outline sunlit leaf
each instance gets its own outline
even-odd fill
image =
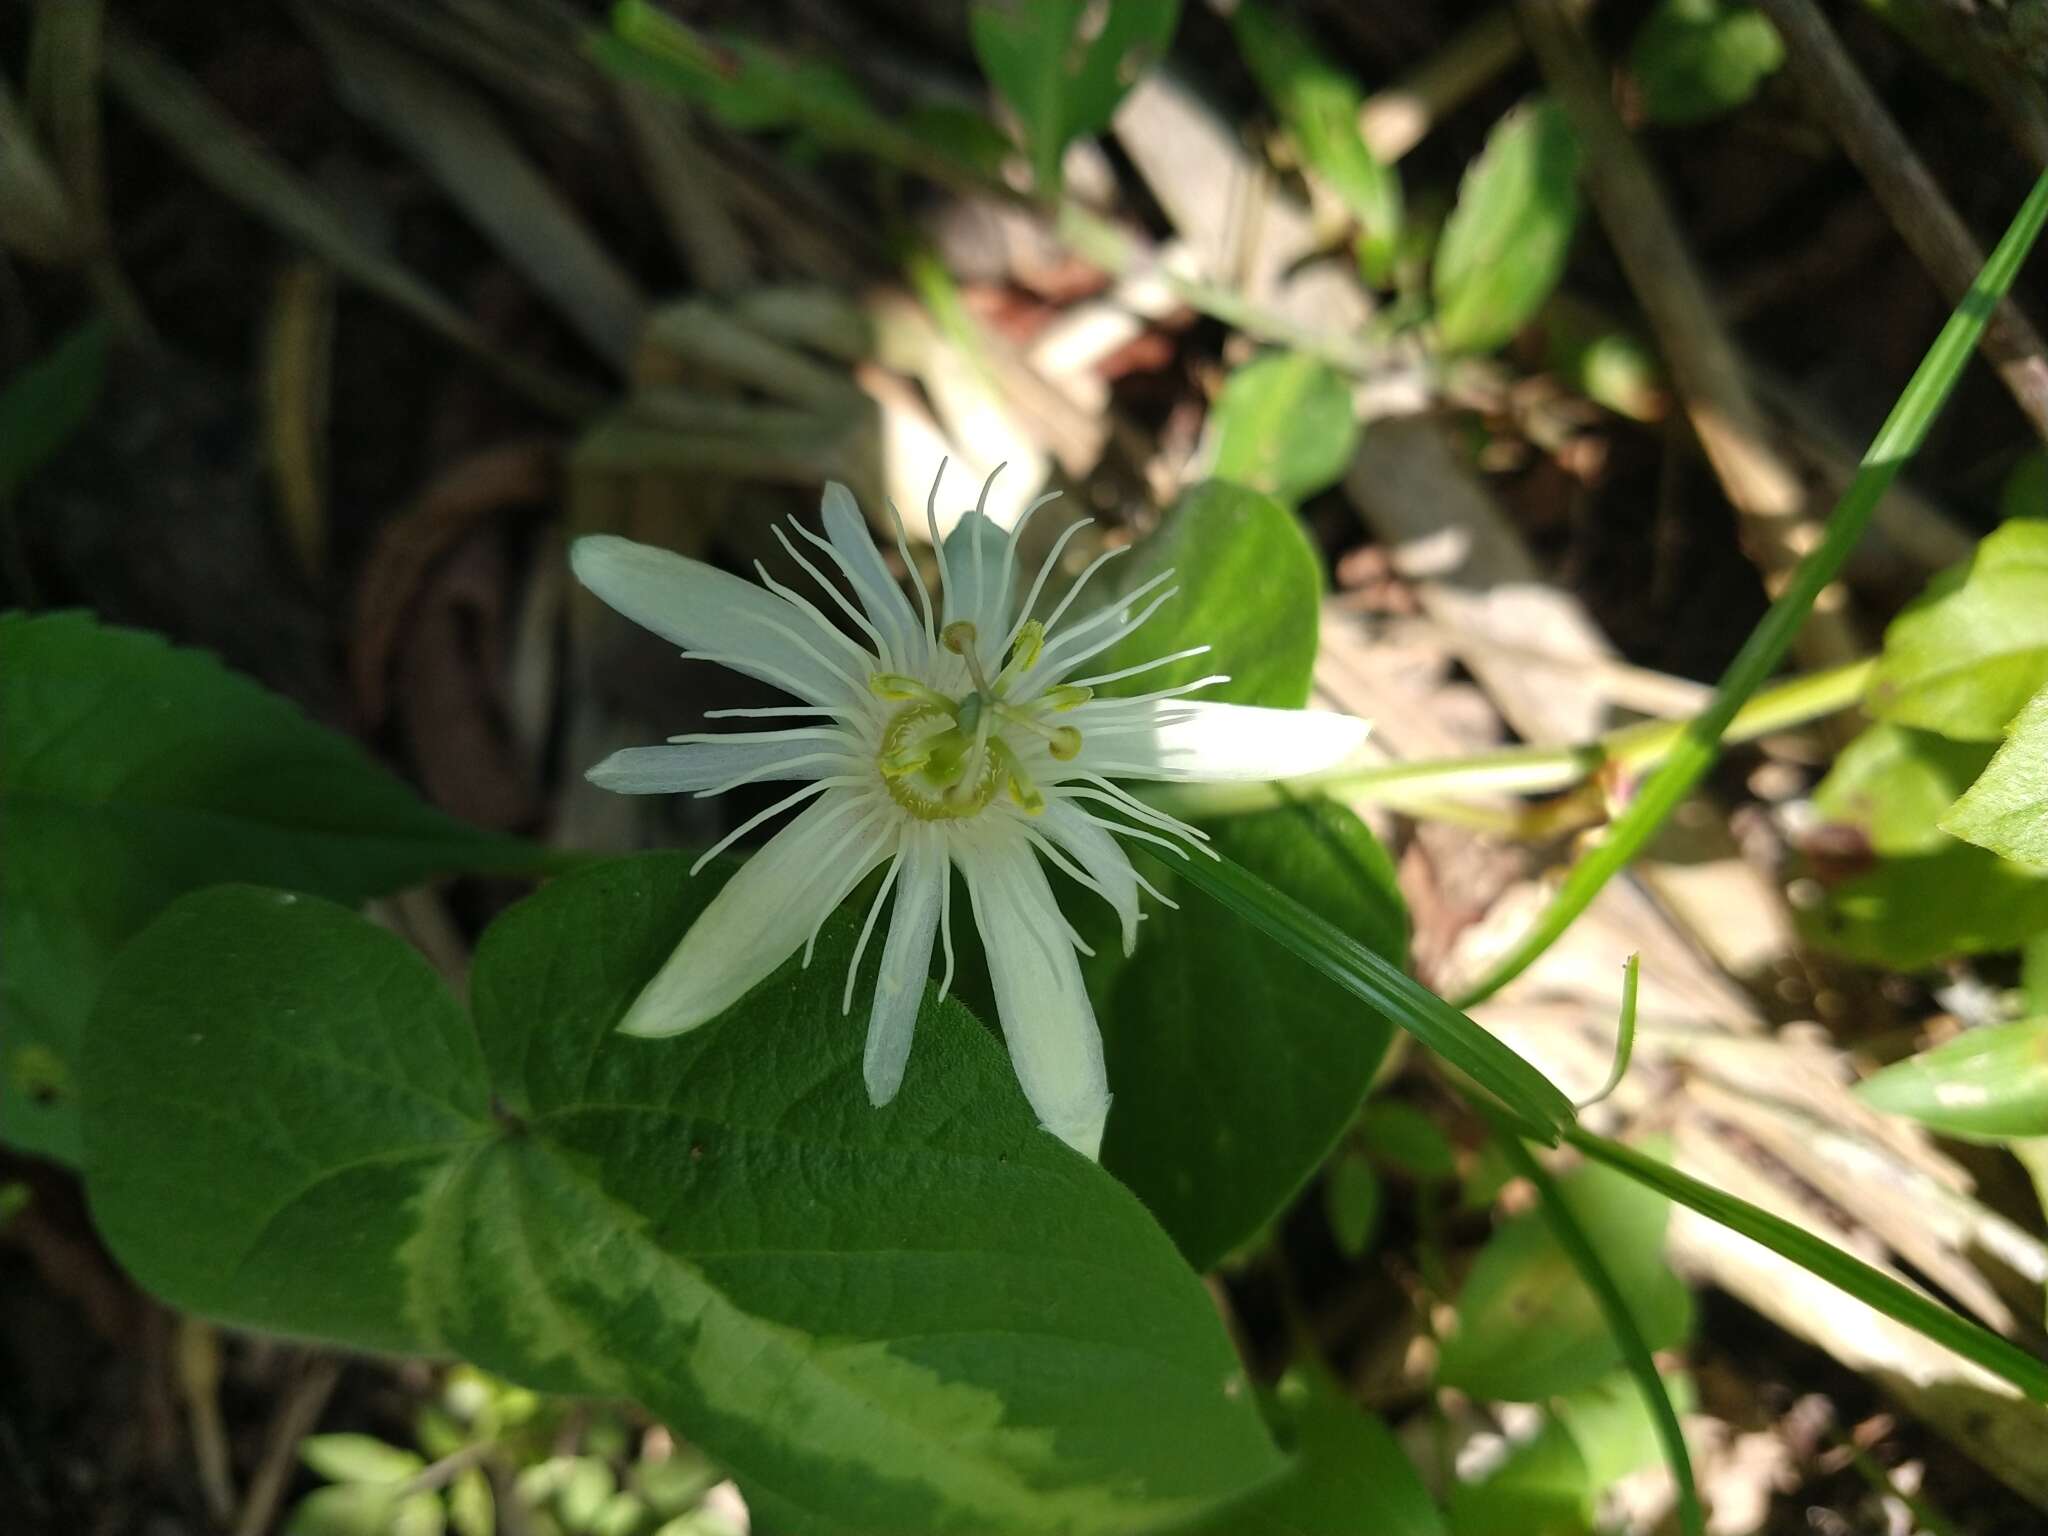
[[[2048,1136],[2048,1016],[1970,1030],[1950,1042],[1888,1066],[1857,1086],[1858,1095],[1874,1107],[1911,1118],[1947,1134],[1984,1137]]]
[[[1325,362],[1302,354],[1276,351],[1233,372],[1218,399],[1209,426],[1216,440],[1211,475],[1270,494],[1284,504],[1295,505],[1336,483],[1353,457],[1359,433],[1348,382]]]
[[[1483,152],[1466,173],[1437,251],[1432,277],[1438,335],[1445,349],[1455,352],[1484,352],[1505,343],[1540,309],[1562,275],[1578,213],[1577,175],[1580,155],[1576,139],[1561,107],[1540,97],[1516,109],[1496,125]]]
[[[1178,22],[1179,0],[979,0],[969,11],[969,35],[983,71],[1021,121],[1039,192],[1049,198],[1060,191],[1060,158],[1069,140],[1105,127],[1122,96],[1165,52]]]
[[[2048,683],[2048,519],[2008,521],[1983,539],[1971,561],[1942,573],[1889,627],[1867,701],[1880,718],[1964,740],[1996,742],[2032,695]]]
[[[1940,819],[1944,831],[2040,872],[2048,873],[2048,687],[2042,688],[2011,723],[2006,740],[1968,791]]]

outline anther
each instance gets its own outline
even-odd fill
[[[944,708],[950,708],[951,701],[915,679],[902,674],[890,673],[873,673],[869,680],[870,690],[879,698],[892,701],[914,700]]]
[[[1061,726],[1054,731],[1050,740],[1049,750],[1055,759],[1061,761],[1071,761],[1079,753],[1082,743],[1081,733],[1073,726]]]
[[[1055,712],[1069,710],[1089,701],[1094,695],[1092,689],[1081,685],[1062,684],[1048,690],[1041,696],[1040,702],[1043,707]]]

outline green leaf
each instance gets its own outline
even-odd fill
[[[1103,1164],[1133,1189],[1172,1234],[1192,1266],[1204,1270],[1258,1233],[1301,1190],[1353,1120],[1391,1039],[1391,1025],[1310,964],[1174,880],[1189,861],[1159,860],[1150,868],[1182,905],[1145,922],[1136,952],[1097,998],[1114,1098],[1103,1147]],[[1317,801],[1217,821],[1209,826],[1216,849],[1315,910],[1394,966],[1405,960],[1407,921],[1390,859],[1356,815],[1330,802]]]
[[[369,1484],[345,1484],[318,1489],[296,1505],[284,1524],[284,1536],[388,1536],[398,1501],[390,1487]]]
[[[1281,1470],[1207,1296],[1142,1206],[1110,1177],[1037,1128],[1000,1045],[954,1002],[926,1001],[901,1096],[877,1112],[860,1075],[866,1010],[840,1011],[840,981],[854,945],[853,913],[829,923],[808,972],[794,960],[717,1022],[670,1040],[622,1037],[614,1025],[719,884],[672,855],[595,865],[555,882],[499,919],[481,941],[471,982],[473,1022],[400,940],[327,903],[236,886],[186,896],[122,954],[88,1033],[85,1063],[88,1186],[100,1230],[137,1279],[175,1304],[236,1323],[390,1352],[456,1354],[542,1390],[637,1398],[808,1531],[1120,1532],[1192,1516]]]
[[[1536,98],[1511,112],[1493,130],[1482,153],[1466,173],[1437,251],[1432,276],[1441,345],[1451,352],[1484,352],[1504,344],[1541,308],[1562,275],[1578,213],[1576,182],[1580,156],[1576,139],[1562,109],[1546,98]]]
[[[394,1484],[403,1482],[421,1472],[426,1464],[418,1454],[393,1446],[366,1434],[339,1433],[309,1436],[299,1443],[300,1459],[319,1476],[336,1483]]]
[[[1527,1135],[1554,1142],[1558,1128],[1574,1119],[1570,1101],[1555,1085],[1481,1026],[1320,915],[1232,859],[1194,857],[1175,866],[1182,878],[1310,963],[1329,978],[1412,1035],[1499,1100]]]
[[[1444,1536],[1445,1524],[1403,1449],[1383,1421],[1360,1410],[1325,1373],[1297,1366],[1283,1377],[1273,1395],[1271,1413],[1283,1440],[1296,1461],[1283,1481],[1231,1510],[1226,1517],[1199,1527],[1191,1536]]]
[[[72,1068],[79,1032],[112,957],[157,911],[182,892],[216,882],[251,879],[352,902],[456,870],[537,871],[550,857],[532,845],[468,827],[430,808],[356,746],[203,653],[175,648],[145,632],[102,626],[85,613],[39,615],[0,614],[0,903],[0,1012],[8,1023],[0,1048],[0,1134],[17,1146],[68,1162],[79,1156]]]
[[[1552,1407],[1556,1416],[1570,1434],[1586,1466],[1590,1487],[1605,1490],[1629,1475],[1658,1463],[1663,1453],[1656,1419],[1647,1407],[1637,1382],[1626,1372],[1617,1372],[1590,1386],[1560,1397]],[[1689,1377],[1676,1374],[1664,1377],[1664,1385],[1678,1413],[1690,1412],[1696,1395]]]
[[[1754,7],[1720,0],[1662,0],[1638,30],[1629,57],[1629,70],[1641,93],[1644,112],[1653,121],[1670,124],[1696,123],[1732,111],[1752,99],[1764,80],[1781,68],[1784,57],[1783,43],[1771,22]]]
[[[1241,0],[1230,19],[1237,43],[1263,94],[1294,138],[1303,163],[1333,191],[1360,225],[1360,265],[1371,282],[1384,283],[1390,274],[1402,231],[1402,192],[1397,172],[1376,159],[1360,134],[1359,121],[1364,95],[1355,81],[1321,54],[1303,31],[1281,13],[1257,0]]]
[[[1884,1068],[1857,1086],[1858,1096],[1876,1108],[1912,1118],[1940,1132],[1968,1137],[2013,1137],[2048,1136],[2048,1016],[1973,1029],[1940,1046]]]
[[[73,330],[45,356],[19,372],[0,394],[0,505],[10,500],[33,473],[60,449],[86,421],[102,390],[111,324],[98,317]]]
[[[1984,538],[1970,561],[1937,575],[1924,593],[1890,624],[1868,699],[1870,712],[1883,719],[1971,741],[1997,741],[2031,696],[2048,683],[2048,520],[2026,519],[2007,522]]]
[[[1820,905],[1799,913],[1799,929],[1808,942],[1860,963],[1897,971],[1920,971],[1955,955],[2000,953],[2015,950],[2048,925],[2048,880],[1970,844],[1952,841],[1934,852],[1881,859],[1871,870],[1825,887]]]
[[[2048,687],[2042,688],[2010,724],[2006,740],[1970,789],[1940,818],[1942,830],[2040,872],[2048,873]]]
[[[1325,1214],[1338,1252],[1354,1260],[1368,1251],[1379,1222],[1383,1198],[1382,1185],[1370,1159],[1356,1148],[1345,1151],[1331,1164],[1324,1185]]]
[[[1202,699],[1277,707],[1297,707],[1307,702],[1318,637],[1322,574],[1317,556],[1297,518],[1268,495],[1220,480],[1209,480],[1184,493],[1154,533],[1117,564],[1119,591],[1128,591],[1167,568],[1175,571],[1179,592],[1145,625],[1099,660],[1105,673],[1198,645],[1208,645],[1208,652],[1103,688],[1102,693],[1133,695],[1182,685],[1214,673],[1228,674],[1229,682],[1203,690]]]
[[[1481,1482],[1456,1484],[1449,1497],[1449,1522],[1452,1536],[1590,1536],[1596,1494],[1584,1459],[1569,1431],[1555,1418],[1546,1416],[1536,1436],[1513,1449],[1505,1461]]]
[[[496,1536],[496,1504],[489,1479],[480,1466],[470,1466],[458,1475],[450,1487],[448,1495],[448,1521],[458,1536]]]
[[[1360,1143],[1380,1165],[1395,1169],[1416,1180],[1425,1182],[1453,1178],[1456,1172],[1453,1150],[1436,1122],[1416,1106],[1397,1100],[1382,1100],[1368,1105],[1359,1117],[1358,1132]]]
[[[982,71],[1018,115],[1031,158],[1036,189],[1047,199],[1059,195],[1061,156],[1069,140],[1104,128],[1126,91],[1166,52],[1177,24],[1180,0],[980,0],[969,9],[969,36]]]
[[[1830,824],[1858,830],[1879,857],[1874,866],[1824,884],[1821,903],[1798,914],[1808,941],[1851,958],[1893,969],[1919,969],[1952,955],[2012,950],[2048,921],[2048,881],[1944,832],[1938,822],[1991,758],[1989,747],[1881,722],[1853,739],[1814,794],[1814,804]]]
[[[1326,363],[1304,354],[1275,351],[1233,372],[1216,403],[1210,424],[1216,446],[1210,472],[1217,478],[1259,490],[1293,506],[1337,482],[1352,459],[1359,433],[1348,382]]]
[[[1438,1379],[1480,1398],[1535,1402],[1593,1384],[1622,1364],[1622,1350],[1607,1326],[1596,1298],[1540,1214],[1530,1211],[1503,1224],[1481,1251],[1459,1295],[1457,1328],[1443,1343]],[[1691,1323],[1691,1296],[1661,1258],[1669,1202],[1618,1173],[1589,1163],[1558,1183],[1559,1196],[1607,1269],[1651,1350],[1679,1343]]]
[[[1881,723],[1864,730],[1846,746],[1813,794],[1814,807],[1829,824],[1854,828],[1864,836],[1872,852],[1884,856],[1920,855],[1955,847],[1937,823],[1990,760],[1990,750],[1980,744],[1953,741],[1933,733]]]

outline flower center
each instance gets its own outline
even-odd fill
[[[885,726],[876,762],[892,799],[921,820],[960,819],[978,814],[1004,792],[1027,814],[1040,814],[1045,802],[1005,734],[1043,739],[1055,760],[1070,761],[1081,748],[1081,733],[1071,725],[1050,725],[1044,717],[1074,707],[1091,696],[1087,688],[1056,687],[1028,699],[1010,697],[1043,649],[1045,631],[1035,620],[1024,625],[1000,673],[990,681],[978,660],[974,625],[960,620],[945,627],[941,643],[965,659],[974,687],[955,699],[901,674],[877,673],[870,678],[870,688],[880,698],[906,701]]]

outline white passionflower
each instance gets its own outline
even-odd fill
[[[1089,1157],[1097,1153],[1110,1101],[1099,1034],[1076,958],[1084,945],[1056,905],[1040,856],[1114,907],[1128,953],[1140,918],[1140,889],[1165,900],[1133,867],[1118,838],[1155,843],[1185,856],[1205,835],[1125,792],[1114,780],[1259,780],[1321,770],[1350,754],[1367,728],[1352,717],[1184,700],[1221,676],[1134,697],[1098,697],[1093,690],[1207,651],[1205,645],[1109,672],[1073,676],[1145,623],[1176,592],[1163,572],[1085,618],[1068,615],[1111,551],[1087,566],[1042,621],[1031,617],[1076,526],[1060,536],[1019,603],[1015,540],[976,509],[938,542],[935,480],[928,510],[943,588],[936,608],[897,527],[898,550],[916,581],[917,609],[890,576],[846,487],[828,484],[821,508],[827,539],[790,525],[846,582],[858,607],[781,528],[776,536],[852,627],[843,629],[811,600],[761,572],[760,586],[672,553],[608,535],[578,539],[571,560],[581,582],[621,614],[699,657],[773,684],[800,704],[716,711],[713,716],[809,720],[786,728],[689,735],[615,753],[587,775],[616,792],[716,794],[759,781],[803,781],[800,788],[734,829],[704,860],[784,809],[811,803],[730,878],[630,1008],[620,1028],[647,1037],[689,1030],[721,1014],[799,948],[808,956],[823,921],[868,874],[886,864],[847,976],[844,1007],[850,1009],[861,956],[894,892],[865,1045],[865,1081],[874,1105],[888,1104],[901,1082],[936,937],[945,949],[943,992],[953,976],[949,867],[960,869],[985,948],[1003,1033],[1025,1095],[1047,1129]]]

